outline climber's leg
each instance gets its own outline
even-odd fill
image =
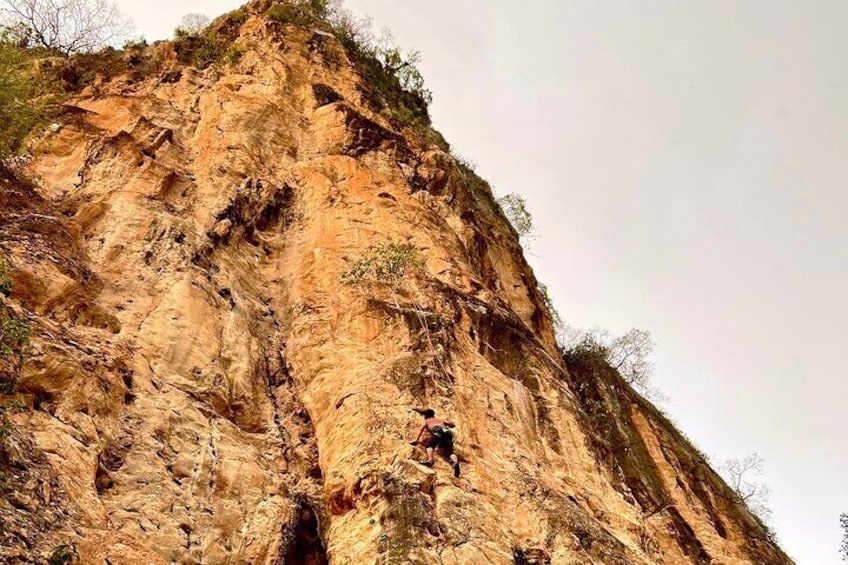
[[[455,453],[450,454],[450,460],[453,464],[455,477],[459,477],[461,472],[460,467],[459,459]]]
[[[428,447],[430,446],[426,447],[426,451],[428,458],[428,459],[425,463],[426,465],[431,466],[434,464],[434,455],[435,451],[434,447]]]

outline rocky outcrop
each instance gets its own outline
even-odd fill
[[[0,517],[4,522],[2,556],[9,563],[37,563],[59,545],[74,544],[83,563],[334,563],[534,564],[539,563],[790,563],[697,452],[665,419],[606,368],[576,361],[567,367],[556,348],[551,319],[516,237],[484,182],[452,158],[427,132],[400,125],[369,89],[342,44],[322,31],[268,20],[254,10],[222,23],[244,54],[200,70],[163,55],[160,66],[124,72],[81,91],[35,149],[25,182],[4,177],[0,249],[15,269],[13,295],[4,303],[29,321],[33,339],[18,362],[3,366],[23,407],[12,412],[17,449],[5,460]],[[412,408],[428,406],[456,421],[463,476],[457,480],[444,462],[428,469],[410,442],[420,422]],[[407,244],[422,262],[397,284],[344,284],[341,276],[379,244]]]

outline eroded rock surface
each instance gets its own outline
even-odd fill
[[[556,348],[550,317],[515,234],[495,204],[486,184],[415,130],[398,126],[361,78],[341,43],[311,29],[272,22],[255,14],[226,26],[245,51],[238,61],[198,70],[166,57],[165,67],[143,74],[125,73],[88,88],[72,100],[51,133],[37,143],[27,182],[4,177],[0,248],[14,268],[14,291],[4,305],[27,317],[34,335],[23,357],[2,367],[17,380],[14,446],[2,476],[2,505],[4,563],[36,563],[59,544],[75,544],[83,564],[235,563],[644,564],[650,563],[781,564],[790,562],[693,448],[650,406],[601,366],[565,366]],[[373,245],[390,242],[414,245],[424,266],[399,286],[342,284],[340,276]],[[411,407],[432,407],[456,421],[464,476],[455,480],[448,465],[425,468],[410,442],[420,421]]]

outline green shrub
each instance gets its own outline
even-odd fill
[[[79,562],[80,557],[74,544],[64,544],[55,547],[48,558],[48,565],[68,565]]]
[[[558,333],[562,330],[564,324],[562,319],[549,294],[548,286],[542,283],[538,283],[537,287],[544,303],[550,313],[555,332]]]
[[[240,8],[231,12],[227,16],[231,22],[235,25],[240,25],[247,21],[249,14],[244,8]]]
[[[41,87],[33,70],[33,56],[28,50],[20,48],[6,40],[6,36],[0,36],[0,166],[8,159],[22,153],[26,136],[45,119],[45,110],[43,102],[38,95]]]
[[[397,289],[406,277],[408,275],[423,268],[423,262],[420,257],[418,248],[410,244],[383,243],[378,245],[369,247],[365,255],[351,265],[350,269],[341,275],[341,279],[344,284],[353,285],[364,283],[382,283]]]
[[[526,207],[526,202],[524,198],[517,193],[511,193],[497,199],[498,204],[514,229],[522,240],[526,240],[532,236],[534,232],[534,224],[533,219]]]
[[[308,5],[288,2],[290,3],[278,3],[271,7],[265,14],[268,18],[282,24],[293,24],[306,25],[315,22],[319,20],[318,16],[312,11]]]
[[[0,294],[9,297],[11,293],[12,287],[12,281],[10,277],[11,273],[15,271],[5,263],[0,261]]]
[[[195,34],[179,27],[175,32],[174,47],[178,59],[181,63],[197,67],[203,69],[208,67],[221,59],[225,51],[224,46],[213,38],[204,34],[203,35]]]
[[[394,44],[391,36],[387,34],[379,38],[372,33],[370,20],[366,18],[357,18],[333,0],[288,0],[276,3],[264,14],[270,19],[280,23],[321,27],[332,33],[345,48],[358,68],[365,82],[391,111],[395,121],[404,126],[410,126],[423,130],[430,125],[429,108],[433,96],[425,86],[423,76],[419,71],[420,55],[417,51],[404,52]]]
[[[142,37],[137,38],[126,41],[123,45],[123,50],[139,50],[144,49],[149,46],[146,38]]]
[[[30,339],[31,331],[27,323],[23,320],[12,315],[7,315],[0,323],[0,353],[8,355],[20,350]]]
[[[231,45],[224,54],[224,60],[227,64],[234,65],[238,64],[246,51],[247,51],[246,47],[238,45]]]
[[[420,62],[420,54],[416,51],[403,52],[393,44],[390,35],[377,42],[371,34],[367,20],[358,20],[348,16],[337,18],[332,27],[333,33],[346,48],[359,70],[364,80],[391,111],[393,119],[403,126],[409,126],[422,130],[430,125],[429,106],[432,101],[432,94],[424,85],[424,79],[417,66]]]

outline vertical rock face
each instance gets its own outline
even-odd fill
[[[557,350],[548,312],[513,231],[498,209],[486,184],[426,137],[395,124],[340,43],[323,32],[267,20],[255,3],[252,15],[221,23],[243,48],[240,59],[201,70],[169,61],[170,45],[157,45],[164,69],[112,77],[69,101],[60,120],[36,146],[27,181],[3,178],[0,246],[15,269],[13,294],[2,307],[28,319],[34,335],[22,358],[4,361],[5,379],[15,379],[24,408],[16,412],[0,489],[4,563],[37,562],[56,545],[74,543],[83,563],[199,563],[336,564],[375,563],[504,564],[791,563],[688,442],[610,369],[578,358],[567,367]],[[398,283],[343,284],[341,276],[375,244],[410,244],[423,264]],[[430,407],[456,422],[461,479],[442,461],[427,469],[410,442],[421,422],[413,407]]]

